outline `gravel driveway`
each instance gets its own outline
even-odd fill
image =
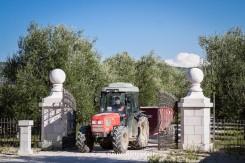
[[[28,162],[33,163],[41,163],[45,162],[56,163],[74,163],[78,162],[93,163],[116,163],[114,162],[123,163],[128,163],[147,162],[147,157],[157,154],[163,157],[168,156],[171,151],[171,150],[165,150],[158,151],[156,145],[150,144],[148,147],[142,150],[129,150],[124,154],[116,154],[111,150],[102,150],[100,147],[96,146],[94,151],[90,153],[81,153],[77,151],[44,151],[36,152],[30,156],[21,156],[4,154],[0,154],[0,162],[4,162],[13,163],[20,162],[24,163]],[[243,154],[242,156],[226,154],[223,152],[215,152],[213,153],[200,153],[201,157],[198,161],[194,161],[194,162],[211,163],[245,163],[245,157]],[[172,150],[173,151],[177,152],[182,150]]]
[[[80,153],[76,151],[41,151],[30,156],[26,156],[6,155],[0,155],[0,162],[27,162],[38,163],[43,162],[64,163],[74,163],[78,162],[95,163],[99,162],[108,163],[112,163],[117,162],[121,163],[132,162],[147,162],[147,157],[152,155],[157,152],[157,148],[153,146],[150,146],[142,150],[128,150],[127,153],[123,154],[116,154],[111,150],[102,150],[100,147],[96,146],[94,151],[91,153]]]

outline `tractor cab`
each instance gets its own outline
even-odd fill
[[[107,86],[109,87],[105,87],[102,89],[100,101],[100,112],[104,113],[105,112],[116,112],[120,114],[122,116],[126,116],[132,113],[138,112],[139,111],[138,98],[138,92],[139,92],[138,88],[129,83],[112,83]]]

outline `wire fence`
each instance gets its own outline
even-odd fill
[[[20,132],[18,124],[18,120],[12,118],[6,117],[1,117],[0,120],[0,146],[2,147],[6,146],[17,147],[19,146],[19,137]],[[35,122],[34,120],[34,124],[32,127],[32,147],[38,147],[41,140],[41,122],[40,120],[36,120]]]
[[[213,119],[211,119],[211,139],[214,144],[214,148],[217,149],[233,149],[244,150],[245,148],[245,120],[231,120],[219,119],[215,119],[215,124]]]

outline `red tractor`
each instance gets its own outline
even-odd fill
[[[112,83],[102,89],[100,100],[100,113],[92,116],[90,125],[81,127],[77,135],[77,140],[76,144],[78,148],[81,152],[92,152],[95,142],[99,143],[103,149],[113,149],[117,153],[125,153],[129,146],[134,149],[138,149],[146,147],[148,145],[149,133],[149,126],[148,117],[144,113],[139,110],[138,98],[139,90],[138,88],[129,83]]]

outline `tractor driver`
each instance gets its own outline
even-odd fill
[[[115,96],[115,103],[112,107],[112,111],[118,112],[121,113],[124,111],[125,106],[121,103],[120,99],[121,98],[117,96],[116,98]]]

